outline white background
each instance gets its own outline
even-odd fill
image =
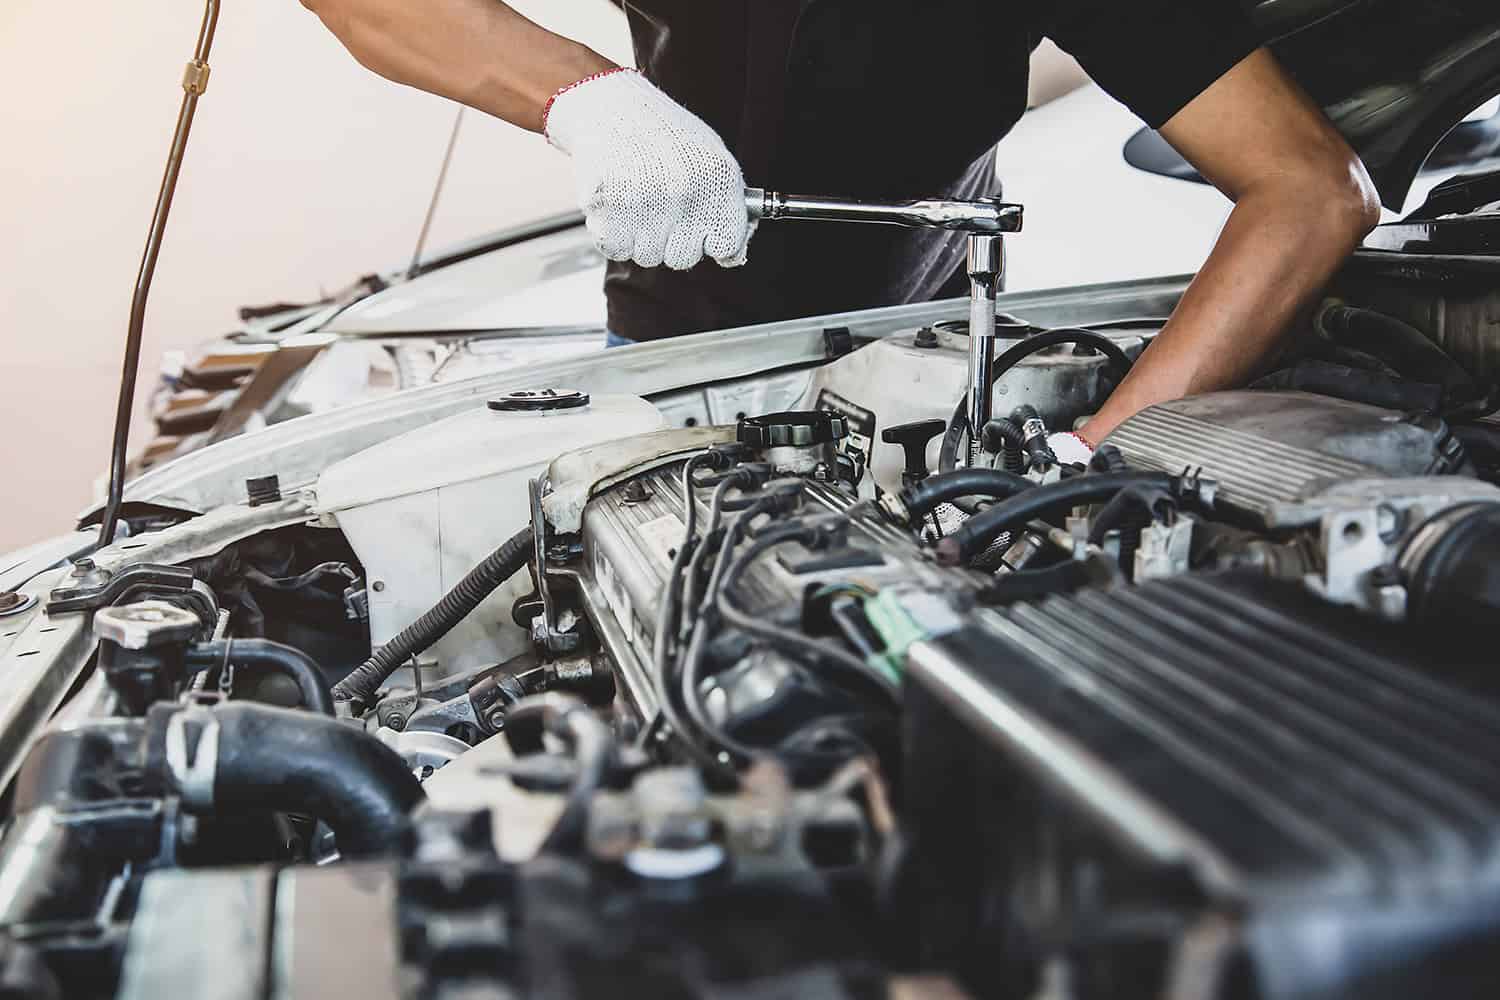
[[[203,8],[198,0],[0,0],[0,475],[0,551],[69,527],[106,465],[130,294],[179,103],[182,68],[191,55]],[[201,103],[148,314],[141,385],[150,387],[163,348],[188,345],[232,326],[238,305],[317,296],[365,273],[403,264],[412,251],[454,116],[452,104],[392,85],[361,69],[297,0],[225,0],[208,93]],[[571,177],[566,160],[535,136],[469,111],[430,247],[571,207]],[[511,0],[523,12],[622,61],[629,57],[623,18],[604,0]]]

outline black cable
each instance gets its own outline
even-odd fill
[[[688,459],[683,468],[681,478],[684,501],[684,535],[675,553],[658,607],[657,625],[653,643],[653,665],[658,691],[664,690],[664,678],[671,639],[676,633],[676,607],[682,575],[693,553],[696,521],[696,507],[693,491],[696,485],[693,470],[711,462],[706,452]]]
[[[739,578],[760,555],[771,548],[791,540],[795,536],[772,531],[754,540],[751,545],[735,557],[731,565],[725,570],[718,590],[710,594],[717,612],[729,626],[736,628],[795,658],[812,660],[837,671],[867,688],[872,688],[899,705],[899,687],[891,680],[877,673],[867,664],[841,649],[769,623],[748,613],[735,604],[732,596]]]
[[[576,771],[567,793],[565,806],[539,849],[546,853],[577,853],[584,848],[591,799],[602,787],[609,771],[612,745],[609,729],[580,699],[554,692],[520,699],[506,710],[507,731],[536,723],[566,744],[576,763]]]
[[[975,598],[982,605],[990,606],[1037,600],[1057,594],[1070,593],[1085,587],[1098,586],[1108,582],[1116,576],[1109,561],[1101,556],[1095,555],[1083,560],[1069,559],[1049,567],[1017,571],[998,576],[988,585],[976,593]]]
[[[1116,381],[1123,379],[1133,363],[1117,344],[1109,338],[1080,327],[1069,327],[1050,330],[1027,337],[1000,355],[992,365],[989,381],[992,385],[1028,356],[1048,348],[1068,343],[1090,347],[1102,353],[1113,365]],[[949,471],[957,467],[960,444],[965,434],[969,432],[967,417],[968,397],[967,392],[958,402],[943,439],[939,462],[940,471]]]
[[[1133,472],[1077,476],[1021,493],[973,517],[938,543],[936,551],[939,562],[948,565],[962,565],[982,550],[1000,534],[1030,520],[1083,504],[1104,502],[1123,489],[1136,486],[1158,486],[1171,490],[1176,478],[1161,472]]]
[[[750,510],[725,532],[697,622],[683,660],[681,676],[681,694],[690,718],[705,737],[743,763],[759,758],[782,755],[803,756],[795,750],[753,747],[735,739],[713,720],[702,700],[701,673],[706,660],[706,645],[716,617],[799,661],[811,661],[835,668],[867,687],[873,682],[880,692],[899,704],[899,693],[895,686],[858,659],[830,645],[753,618],[734,605],[729,594],[739,577],[758,556],[774,547],[794,540],[813,541],[817,532],[804,523],[774,524],[755,537],[751,547],[731,559],[734,547],[748,531],[751,520],[775,506],[775,499],[768,499]]]
[[[749,529],[753,521],[771,506],[772,500],[762,499],[751,505],[722,536],[712,575],[705,588],[701,606],[696,611],[696,621],[680,665],[680,696],[690,719],[709,740],[747,760],[754,755],[749,749],[737,743],[713,723],[701,701],[699,671],[703,662],[709,627],[715,615],[715,602],[725,568],[729,565],[733,548]],[[804,530],[800,525],[783,525],[773,529],[790,537]],[[700,552],[708,547],[706,540]]]
[[[430,647],[478,607],[481,602],[526,565],[532,554],[533,538],[532,528],[528,526],[503,544],[459,581],[436,605],[388,642],[335,686],[332,692],[336,700],[351,700],[368,707],[380,687],[390,675],[414,656]]]
[[[645,729],[643,736],[648,741],[662,723],[668,726],[693,761],[720,778],[730,778],[720,761],[694,740],[692,731],[686,726],[673,701],[671,653],[678,630],[679,612],[678,608],[684,573],[694,555],[696,526],[695,470],[713,463],[714,459],[708,451],[689,458],[681,471],[685,511],[683,539],[673,559],[659,604],[653,648],[652,680],[657,692],[658,712]]]
[[[688,564],[683,585],[686,590],[686,598],[682,601],[681,622],[676,631],[678,636],[691,636],[698,613],[701,596],[698,586],[705,557],[712,547],[714,538],[721,526],[728,492],[738,484],[736,478],[725,478],[715,487],[710,504],[709,518],[703,534],[703,544],[699,545]]]
[[[701,734],[743,763],[772,755],[769,751],[742,743],[729,734],[711,718],[700,694],[700,678],[701,668],[706,659],[705,652],[709,628],[709,616],[700,616],[685,653],[682,669],[682,684],[686,710]]]

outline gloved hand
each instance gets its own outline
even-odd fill
[[[1094,456],[1095,448],[1079,434],[1072,432],[1055,432],[1048,435],[1047,442],[1050,449],[1061,464],[1066,465],[1079,464],[1087,467]]]
[[[544,115],[544,130],[550,142],[573,157],[580,201],[589,230],[604,255],[612,260],[632,260],[645,268],[666,264],[677,271],[689,269],[708,256],[727,268],[744,264],[752,230],[745,202],[745,182],[739,164],[713,129],[633,70],[619,70],[586,79],[564,89],[552,98]]]

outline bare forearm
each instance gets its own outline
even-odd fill
[[[415,5],[408,0],[304,0],[361,64],[389,79],[463,103],[529,130],[541,131],[543,107],[550,96],[562,87],[614,64],[581,44],[541,28],[498,0],[439,0]]]
[[[1241,385],[1255,376],[1296,314],[1315,297],[1368,229],[1363,218],[1346,205],[1331,205],[1315,192],[1301,193],[1287,185],[1245,194],[1237,204],[1209,259],[1189,288],[1169,323],[1116,391],[1082,432],[1096,444],[1122,421],[1145,406],[1168,399]]]

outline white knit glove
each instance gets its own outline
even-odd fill
[[[1055,432],[1048,435],[1047,444],[1062,465],[1077,464],[1087,466],[1092,460],[1095,450],[1090,444],[1077,434],[1072,432]]]
[[[714,130],[635,71],[622,69],[586,79],[554,95],[543,118],[547,139],[573,158],[580,202],[590,231],[604,256],[616,261],[631,260],[644,268],[666,264],[674,270],[688,270],[707,256],[728,268],[744,264],[752,228],[745,203],[745,182],[739,164]]]

